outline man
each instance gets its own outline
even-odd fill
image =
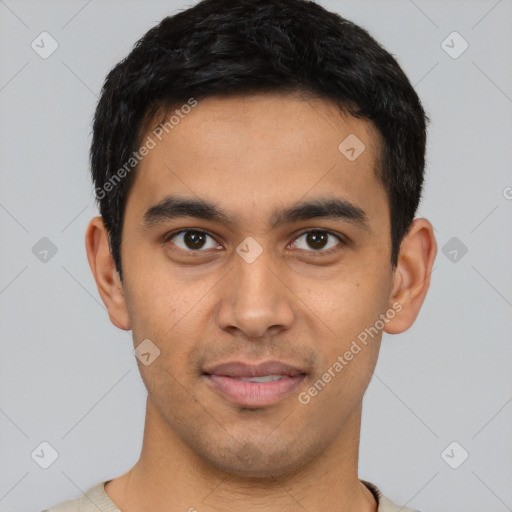
[[[139,461],[127,473],[90,488],[80,499],[61,504],[49,511],[155,512],[284,511],[388,512],[401,510],[373,484],[357,478],[362,399],[375,367],[383,331],[393,335],[407,330],[416,319],[427,292],[437,248],[431,224],[425,219],[414,219],[423,187],[426,117],[416,93],[394,59],[361,28],[314,3],[301,0],[206,0],[161,22],[142,38],[130,54],[109,73],[95,114],[91,152],[92,172],[101,215],[90,222],[86,235],[87,258],[112,324],[132,332],[140,370],[148,393],[143,447]]]

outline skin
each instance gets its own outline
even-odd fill
[[[123,283],[118,276],[108,247],[107,234],[100,216],[91,221],[86,234],[87,256],[99,290],[113,325],[133,332],[134,346],[149,338],[160,350],[160,356],[147,366],[138,363],[148,394],[143,446],[140,459],[131,470],[106,484],[106,492],[123,512],[224,511],[263,511],[377,511],[377,502],[357,477],[362,398],[377,362],[382,330],[306,405],[297,396],[316,382],[361,333],[398,302],[402,310],[385,324],[384,331],[391,334],[403,332],[413,325],[426,295],[437,248],[432,226],[426,219],[415,219],[401,247],[397,269],[392,270],[388,198],[374,171],[381,142],[371,122],[342,114],[336,106],[322,99],[306,100],[294,95],[258,95],[207,99],[201,101],[141,162],[127,200],[121,244]],[[247,409],[232,403],[206,383],[200,372],[204,366],[235,360],[258,362],[273,358],[308,369],[308,375],[298,390],[274,405]],[[327,197],[341,197],[362,208],[369,220],[367,229],[345,219],[313,218],[271,228],[273,213],[302,201]],[[144,225],[144,212],[170,194],[211,201],[229,213],[236,223],[232,224],[187,217]],[[179,235],[166,241],[163,236],[183,228],[207,231],[204,248],[194,249]],[[338,149],[339,143],[354,133],[367,147],[352,163]],[[259,258],[248,264],[235,250],[250,235],[263,248]],[[343,245],[331,234],[322,248],[308,243],[306,231],[328,230],[348,241]]]

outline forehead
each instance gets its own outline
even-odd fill
[[[250,96],[212,97],[199,101],[194,108],[170,112],[165,120],[175,116],[164,131],[155,122],[143,138],[143,142],[152,139],[155,145],[140,162],[128,200],[127,209],[135,209],[139,219],[151,207],[169,195],[202,199],[217,205],[244,224],[259,221],[270,223],[281,205],[288,207],[296,201],[336,195],[360,207],[369,217],[376,216],[387,217],[388,209],[386,193],[376,175],[376,169],[380,147],[380,137],[371,123],[344,113],[334,104],[326,100],[312,99],[305,100],[297,95],[259,94]]]

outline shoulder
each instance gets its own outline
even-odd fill
[[[367,481],[361,480],[364,484],[372,493],[378,503],[378,507],[377,512],[422,512],[404,506],[400,506],[395,503],[384,495],[380,489],[376,485],[372,483]]]
[[[80,512],[79,498],[74,500],[69,500],[61,503],[55,506],[45,510],[42,512]]]
[[[42,512],[96,512],[100,510],[103,512],[120,512],[119,510],[109,498],[104,489],[106,481],[97,484],[90,488],[80,497],[76,499],[63,502]]]

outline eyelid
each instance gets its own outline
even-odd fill
[[[349,241],[347,238],[342,235],[325,228],[306,228],[297,234],[294,238],[292,243],[304,235],[313,232],[317,232],[326,234],[332,236],[338,240],[342,246],[348,245]],[[335,247],[325,250],[320,249],[316,251],[312,249],[310,250],[298,249],[303,251],[318,255],[327,254],[331,254],[337,251],[337,247]]]
[[[303,228],[305,229],[299,231],[295,236],[295,239],[307,233],[313,232],[317,232],[329,234],[337,238],[342,242],[348,243],[348,239],[345,236],[341,234],[326,228]]]
[[[222,245],[218,241],[216,236],[204,229],[194,228],[182,228],[175,231],[170,232],[166,234],[162,237],[162,242],[165,243],[169,242],[173,238],[183,233],[191,232],[195,233],[204,234],[208,236],[214,240],[217,244]],[[198,250],[194,251],[190,250],[185,252],[208,252],[205,250]]]
[[[205,229],[193,228],[182,228],[175,231],[172,231],[163,235],[162,240],[163,242],[167,242],[172,238],[182,233],[187,232],[194,232],[203,234],[207,234],[209,236],[213,238],[215,238],[215,236],[210,233],[206,230]]]

